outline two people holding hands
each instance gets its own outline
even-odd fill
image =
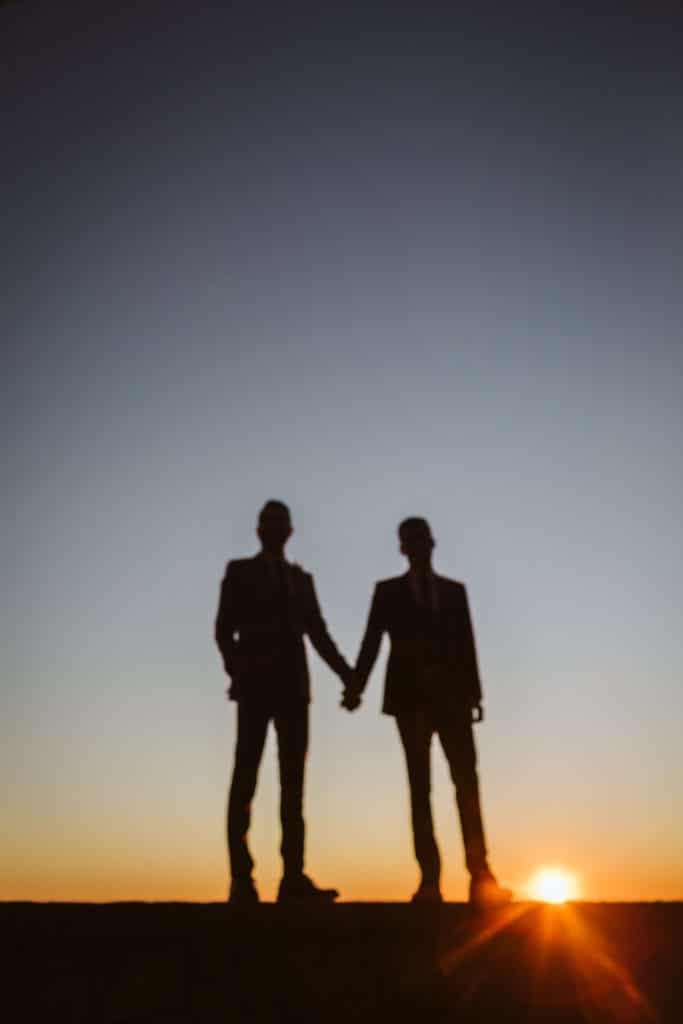
[[[386,632],[391,641],[382,711],[395,719],[407,766],[415,854],[422,877],[412,902],[426,904],[441,903],[439,852],[434,835],[430,801],[430,749],[432,734],[437,733],[453,779],[470,881],[470,901],[476,906],[497,906],[510,901],[511,893],[497,884],[488,864],[480,804],[472,723],[483,719],[482,696],[473,634],[465,586],[434,573],[432,566],[433,539],[428,522],[415,516],[399,525],[400,549],[410,563],[407,574],[377,583],[355,669],[346,662],[330,636],[320,610],[312,576],[285,559],[284,548],[293,531],[289,509],[280,501],[267,501],[259,515],[257,531],[262,550],[254,557],[229,562],[223,579],[215,625],[215,638],[231,683],[228,694],[237,704],[237,736],[227,819],[228,847],[231,872],[230,903],[251,905],[259,899],[252,875],[253,862],[247,843],[251,807],[269,722],[273,721],[277,736],[280,778],[283,873],[277,902],[298,904],[327,903],[339,896],[335,889],[320,889],[304,872],[304,839],[303,796],[310,690],[304,635],[344,684],[342,706],[351,711],[357,709]]]

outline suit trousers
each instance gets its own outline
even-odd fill
[[[424,705],[411,710],[399,712],[395,716],[405,755],[410,793],[412,823],[415,853],[425,884],[439,884],[441,866],[439,850],[434,835],[430,796],[431,788],[430,752],[432,734],[437,733],[448,763],[451,777],[454,784],[464,846],[466,866],[471,875],[475,876],[488,871],[487,856],[480,803],[473,728],[468,711],[461,712],[429,705]]]
[[[305,763],[308,744],[308,702],[298,696],[288,701],[266,702],[245,699],[239,700],[237,712],[237,735],[232,780],[228,803],[227,826],[228,848],[232,878],[250,878],[254,863],[247,844],[251,813],[251,805],[256,790],[258,773],[270,720],[274,722],[277,737],[280,783],[280,813],[282,833],[281,852],[286,876],[296,876],[302,874],[304,861],[304,835],[303,800]]]

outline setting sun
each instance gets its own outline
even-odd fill
[[[546,868],[538,871],[529,884],[529,891],[532,898],[546,903],[561,904],[576,897],[578,893],[578,887],[576,877],[562,869],[556,868]]]

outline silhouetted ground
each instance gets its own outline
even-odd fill
[[[113,1022],[220,1021],[251,1022],[408,1022],[516,1021],[567,1024],[578,1022],[683,1022],[683,904],[575,904],[560,908],[515,903],[505,912],[477,918],[462,903],[427,909],[401,904],[342,904],[303,914],[266,903],[246,912],[220,904],[117,904],[101,905],[0,903],[0,921],[9,949],[3,960],[11,984],[3,992],[3,1005],[17,1005],[12,1020]]]

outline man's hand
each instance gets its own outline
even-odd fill
[[[473,723],[483,722],[484,718],[484,713],[483,704],[479,703],[473,706],[471,710],[472,720]]]
[[[362,701],[358,690],[347,687],[344,690],[340,706],[351,712],[357,709],[361,705]]]
[[[344,689],[340,706],[349,711],[357,710],[361,703],[361,690],[362,688],[355,671],[351,670],[344,679]]]

